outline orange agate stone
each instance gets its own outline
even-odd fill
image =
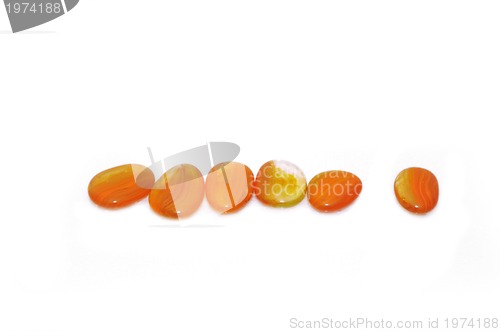
[[[401,171],[396,178],[394,185],[395,194],[400,204],[407,210],[414,213],[421,214],[429,212],[437,205],[439,194],[439,188],[437,179],[433,173],[425,169],[416,167],[412,167]]]
[[[275,207],[291,207],[301,202],[305,196],[307,184],[305,175],[297,166],[287,161],[277,160],[266,162],[260,169],[254,183],[254,191],[258,199],[265,204]]]
[[[96,204],[102,207],[109,208],[118,208],[130,205],[146,197],[149,193],[155,181],[153,172],[148,168],[144,166],[135,164],[127,164],[106,170],[93,177],[88,186],[88,193],[91,200]]]
[[[341,171],[328,171],[319,174],[312,178],[308,185],[307,191],[308,199],[311,205],[316,209],[323,212],[331,212],[340,210],[353,203],[362,191],[362,182],[357,176],[349,172]]]
[[[253,190],[252,185],[254,180],[254,176],[252,172],[246,165],[235,162],[226,162],[217,165],[211,169],[206,179],[206,196],[209,203],[215,210],[221,213],[229,213],[237,211],[247,204],[253,194]]]
[[[181,164],[170,169],[159,178],[154,185],[149,196],[149,203],[152,209],[157,213],[163,216],[171,218],[184,218],[193,214],[199,207],[203,201],[204,193],[204,180],[202,174],[195,166],[188,164]]]

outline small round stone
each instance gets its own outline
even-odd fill
[[[199,207],[203,201],[204,193],[204,180],[202,174],[195,166],[188,164],[181,164],[170,169],[157,180],[152,189],[149,196],[149,203],[151,208],[157,213],[163,216],[176,219],[185,218],[193,214]]]
[[[309,202],[316,210],[323,212],[331,212],[341,210],[354,202],[360,194],[362,190],[362,182],[357,176],[349,172],[335,170],[321,173],[312,178],[308,185],[307,192]]]
[[[155,181],[153,172],[148,168],[144,166],[136,164],[127,164],[104,170],[93,177],[88,186],[88,193],[91,200],[96,204],[102,207],[109,208],[119,208],[128,206],[146,197],[149,193]]]
[[[206,196],[208,201],[212,208],[221,213],[231,213],[237,211],[247,204],[253,194],[253,190],[252,185],[254,180],[254,176],[251,170],[246,165],[236,162],[224,162],[213,167],[207,176],[206,181]]]
[[[400,172],[396,178],[394,184],[394,189],[396,197],[399,203],[407,210],[414,213],[421,214],[429,212],[437,205],[439,196],[439,187],[437,179],[435,175],[427,169],[416,167],[411,167]]]
[[[257,198],[262,202],[273,207],[291,207],[301,202],[305,196],[306,192],[307,184],[306,178],[303,172],[295,165],[287,161],[279,160],[274,160],[265,163],[258,171],[254,185],[254,191]]]

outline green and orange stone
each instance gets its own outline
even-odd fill
[[[400,172],[396,178],[394,184],[394,189],[397,200],[405,209],[413,213],[420,214],[424,214],[434,209],[438,202],[439,194],[439,186],[436,176],[430,171],[426,169],[417,167],[411,167]]]

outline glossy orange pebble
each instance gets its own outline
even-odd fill
[[[247,204],[252,197],[253,193],[253,189],[252,185],[254,180],[254,176],[252,172],[246,165],[235,162],[225,162],[217,165],[211,169],[206,179],[206,196],[209,203],[215,210],[221,213],[231,213],[237,211]]]
[[[312,178],[308,185],[307,191],[308,199],[311,205],[316,209],[323,212],[331,212],[341,210],[354,202],[362,191],[362,182],[357,176],[349,172],[341,171],[328,171],[319,174]]]
[[[153,172],[148,168],[144,166],[135,164],[126,164],[103,171],[93,177],[88,186],[88,192],[89,196],[94,203],[102,207],[109,208],[118,208],[130,205],[146,197],[149,193],[155,181]]]
[[[394,187],[395,194],[400,204],[407,210],[414,213],[421,214],[429,212],[437,205],[439,194],[439,188],[437,179],[433,173],[425,169],[416,167],[412,167],[404,170],[399,173],[395,180]]]
[[[277,160],[266,162],[259,170],[254,183],[254,191],[258,199],[265,204],[275,207],[291,207],[301,202],[305,196],[306,192],[307,184],[306,178],[303,172],[295,165],[287,161]]]
[[[157,180],[152,189],[149,196],[149,203],[152,209],[157,213],[163,216],[171,218],[184,218],[193,214],[199,207],[203,201],[204,193],[204,180],[202,174],[195,166],[188,164],[181,164],[170,169]]]

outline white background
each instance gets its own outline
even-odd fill
[[[11,34],[6,12],[0,8],[0,143],[1,147],[0,218],[0,331],[289,331],[292,316],[302,320],[364,318],[392,320],[425,320],[429,317],[499,317],[500,233],[498,206],[498,113],[500,109],[500,3],[496,1],[163,1],[83,0],[70,13],[50,23],[20,34]],[[160,158],[204,144],[208,141],[230,141],[241,145],[239,160],[255,171],[270,159],[287,159],[302,168],[309,179],[321,171],[339,169],[353,172],[363,180],[364,189],[358,200],[343,212],[325,215],[314,211],[306,200],[294,208],[277,210],[263,206],[255,198],[235,216],[218,216],[205,202],[197,214],[180,225],[153,214],[145,200],[125,210],[108,212],[93,205],[87,197],[87,185],[92,176],[107,168],[126,163],[149,164],[147,146]],[[430,168],[439,179],[441,194],[438,207],[427,216],[414,216],[399,207],[391,188],[397,172],[411,165]]]

